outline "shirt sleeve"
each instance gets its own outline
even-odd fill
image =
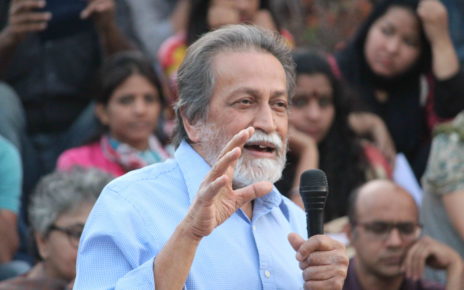
[[[74,289],[154,289],[153,260],[157,252],[156,248],[148,237],[146,223],[143,219],[142,213],[137,210],[136,206],[124,198],[107,186],[102,193],[89,216],[80,242],[77,263],[77,271]]]
[[[464,70],[461,68],[455,75],[445,80],[436,80],[435,101],[435,109],[438,116],[442,118],[451,118],[457,115],[460,111],[464,110]]]
[[[435,194],[443,195],[455,192],[460,190],[464,190],[464,141],[455,133],[450,134],[439,134],[434,138],[426,172],[425,173],[423,179],[424,189]]]
[[[22,179],[22,168],[19,153],[15,147],[5,139],[0,137],[0,209],[4,209],[12,211],[16,213],[19,211]]]

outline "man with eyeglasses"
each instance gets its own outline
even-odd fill
[[[348,215],[349,219],[348,237],[357,255],[350,260],[349,270],[343,290],[370,289],[406,289],[464,289],[463,278],[463,262],[458,253],[449,247],[429,237],[421,236],[421,226],[419,222],[419,210],[410,194],[404,189],[389,180],[374,180],[367,183],[354,192],[350,198],[349,211]],[[425,266],[445,270],[447,274],[447,287],[421,279],[422,273]]]

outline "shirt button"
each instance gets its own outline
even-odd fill
[[[252,228],[254,232],[256,230],[256,226],[253,225]]]
[[[271,274],[267,269],[264,273],[266,278],[270,278]]]

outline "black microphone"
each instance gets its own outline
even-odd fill
[[[304,171],[300,179],[300,194],[302,198],[306,212],[307,224],[308,238],[315,235],[324,233],[323,228],[324,221],[323,217],[325,204],[328,193],[328,185],[326,175],[322,170],[315,169]]]

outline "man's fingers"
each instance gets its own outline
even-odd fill
[[[11,18],[11,24],[15,24],[17,25],[21,24],[34,23],[39,23],[48,22],[51,18],[52,17],[51,13],[45,12],[26,12],[28,13],[23,13]]]
[[[305,269],[308,267],[339,264],[344,264],[347,262],[345,256],[338,255],[336,250],[331,250],[333,251],[319,251],[311,253],[307,258],[302,261],[300,261],[299,265],[301,269]]]
[[[29,24],[23,24],[15,26],[14,31],[16,33],[22,33],[37,32],[45,30],[47,27],[47,23],[33,23]]]
[[[247,128],[242,130],[232,137],[232,138],[224,147],[219,155],[219,159],[220,158],[235,147],[243,147],[247,140],[251,137],[254,132],[254,128],[253,127],[249,127]]]
[[[329,251],[337,249],[341,249],[345,247],[339,242],[324,235],[315,235],[302,244],[297,253],[297,260],[302,262],[312,253],[316,251]]]
[[[40,1],[34,0],[23,0],[21,1],[16,1],[12,3],[11,7],[9,12],[11,16],[22,13],[28,11],[30,11],[38,9],[45,7],[45,1],[41,0]]]
[[[305,281],[304,285],[304,289],[311,290],[317,290],[338,289],[342,289],[344,281],[345,280],[338,277],[334,277],[328,280],[324,280],[318,281],[320,280],[315,280]]]
[[[223,175],[210,183],[209,183],[202,196],[202,200],[208,202],[212,202],[213,198],[220,192],[221,188],[225,186],[228,182],[230,182],[227,176]]]
[[[328,280],[334,277],[346,275],[346,271],[344,267],[340,266],[339,267],[332,265],[320,265],[322,266],[317,266],[306,268],[304,269],[303,274],[303,279],[306,281],[315,281]]]
[[[295,251],[298,251],[300,247],[304,242],[305,241],[302,237],[295,233],[291,233],[288,235],[288,239],[291,245]]]
[[[259,198],[260,197],[268,193],[272,190],[272,184],[269,182],[262,181],[264,182],[258,182],[242,188],[236,190],[236,194],[240,197],[240,202],[243,204],[253,199]]]
[[[96,13],[100,13],[114,8],[114,2],[109,0],[91,0],[85,9],[81,12],[80,16],[82,19],[86,19],[90,17],[92,14]]]
[[[228,168],[239,158],[241,153],[241,149],[237,147],[236,147],[231,150],[232,151],[227,152],[224,156],[220,157],[216,163],[213,166],[211,170],[205,179],[204,183],[208,183],[211,182],[227,172]]]
[[[419,279],[423,273],[425,262],[429,254],[427,243],[419,241],[410,248],[404,262],[405,271],[407,276],[413,279]]]

